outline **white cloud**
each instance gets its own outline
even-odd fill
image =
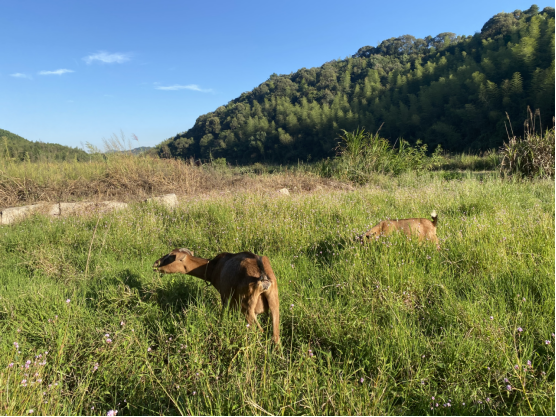
[[[130,60],[130,54],[118,53],[110,53],[103,51],[98,52],[87,56],[82,58],[87,64],[91,64],[96,61],[104,63],[122,63],[126,62]]]
[[[214,91],[211,89],[203,89],[199,87],[199,86],[195,84],[185,85],[180,85],[174,84],[176,85],[166,86],[159,86],[155,87],[156,89],[161,90],[169,91],[184,90],[184,89],[191,90],[206,93]]]
[[[51,71],[41,71],[40,70],[39,75],[62,75],[66,73],[71,73],[75,72],[73,70],[65,69],[57,69],[59,70]]]
[[[20,73],[19,73],[10,74],[10,76],[17,78],[21,78],[32,79],[32,77],[26,74]]]

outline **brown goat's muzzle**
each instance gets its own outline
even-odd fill
[[[153,266],[153,270],[160,272],[165,272],[158,269],[172,263],[176,260],[176,256],[171,254],[167,254],[169,255],[166,255],[154,262]]]

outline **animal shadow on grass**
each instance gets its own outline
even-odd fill
[[[142,281],[140,275],[132,272],[128,269],[121,271],[118,275],[119,280],[131,289],[136,289],[142,301],[144,302],[157,304],[162,310],[177,313],[196,305],[218,302],[217,293],[202,282],[192,277],[180,276],[159,276],[156,272],[154,279],[149,282]]]
[[[339,238],[322,239],[305,248],[305,253],[317,263],[328,265],[334,260],[337,259],[338,254],[349,247],[361,244],[355,237],[351,240],[344,237]]]

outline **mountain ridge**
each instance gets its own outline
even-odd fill
[[[550,120],[554,113],[554,8],[547,7],[542,12],[534,4],[529,10],[497,14],[486,22],[480,33],[470,36],[460,36],[447,32],[421,39],[408,35],[387,39],[376,47],[364,46],[348,59],[328,61],[320,67],[304,68],[288,75],[272,74],[267,81],[213,111],[199,117],[192,128],[164,141],[151,151],[162,157],[195,158],[226,158],[229,162],[248,163],[264,161],[277,162],[320,159],[333,156],[339,133],[362,127],[374,132],[380,129],[381,135],[393,142],[402,137],[412,143],[420,139],[432,149],[439,145],[451,151],[482,150],[500,146],[505,137],[506,112],[510,118],[514,131],[519,132],[526,117],[526,107],[540,108],[543,120]]]

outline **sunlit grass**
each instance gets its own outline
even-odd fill
[[[550,181],[519,182],[501,181],[496,175],[445,180],[443,175],[403,175],[397,178],[381,177],[354,192],[319,192],[288,196],[259,192],[184,199],[174,211],[153,204],[106,215],[55,220],[38,216],[12,226],[0,226],[0,409],[3,414],[107,414],[111,409],[126,414],[554,414],[554,183]],[[269,323],[263,318],[265,334],[250,331],[240,314],[221,314],[218,292],[195,278],[182,275],[159,276],[150,269],[153,261],[173,247],[187,247],[208,258],[222,251],[251,251],[269,256],[280,287],[282,349],[273,349]],[[427,217],[434,208],[438,213],[441,250],[398,237],[361,247],[353,238],[384,218]]]

